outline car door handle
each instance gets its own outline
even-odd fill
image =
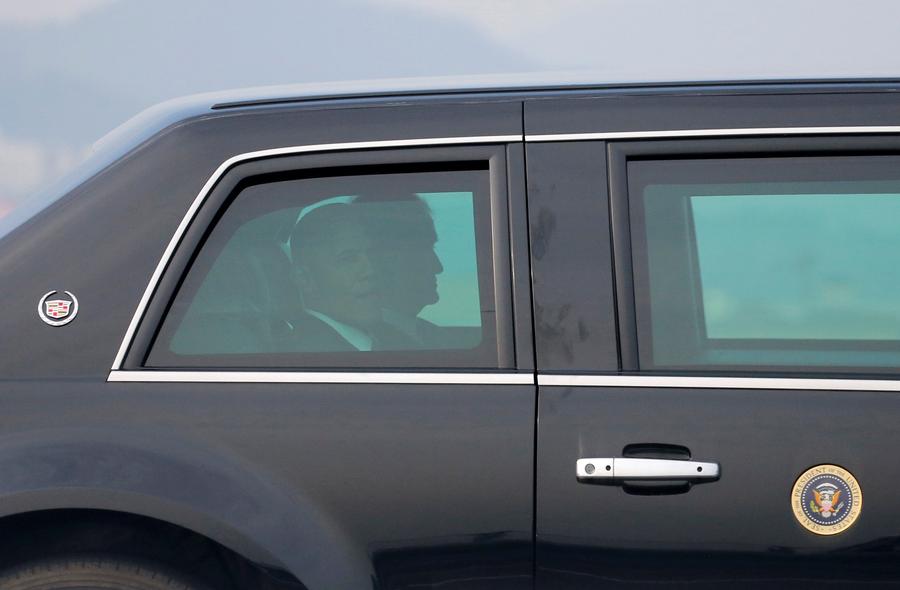
[[[576,463],[576,475],[578,480],[599,482],[606,481],[674,480],[695,481],[713,480],[719,479],[719,463],[681,460],[638,458],[620,458],[579,458]]]

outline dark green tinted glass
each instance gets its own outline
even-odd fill
[[[629,186],[634,227],[635,277],[641,367],[678,369],[738,367],[755,370],[803,370],[805,366],[840,371],[900,368],[900,171],[898,158],[775,158],[734,160],[642,162],[629,165]]]
[[[897,268],[900,251],[900,194],[744,195],[691,197],[690,202],[694,223],[707,338],[743,338],[838,340],[900,340],[900,273]]]
[[[441,351],[408,359],[403,364],[430,366],[467,365],[495,362],[489,354],[477,362],[462,362],[452,351],[474,358],[492,347],[493,325],[488,177],[486,171],[369,175],[290,180],[250,186],[239,193],[209,236],[179,291],[148,358],[150,366],[208,365],[259,366],[338,366],[364,354]],[[383,356],[384,365],[391,366],[391,359]]]

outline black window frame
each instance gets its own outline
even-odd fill
[[[709,365],[698,367],[645,367],[641,365],[641,347],[653,348],[649,332],[640,325],[650,321],[649,317],[639,322],[638,307],[649,311],[649,292],[636,288],[637,273],[646,272],[645,262],[638,259],[640,248],[635,248],[632,232],[636,230],[633,204],[629,196],[628,163],[642,160],[700,160],[752,158],[900,156],[900,136],[886,134],[832,135],[823,134],[814,136],[725,138],[717,137],[683,140],[612,141],[607,144],[610,190],[610,212],[616,274],[616,295],[623,374],[634,374],[758,376],[814,377],[826,373],[834,377],[862,377],[895,376],[900,374],[900,367],[863,367],[844,365],[763,366],[759,365]]]
[[[531,323],[530,315],[520,318],[524,304],[514,305],[514,276],[528,276],[519,268],[528,261],[513,257],[513,248],[522,238],[510,224],[523,214],[512,204],[510,184],[517,184],[507,171],[522,165],[521,151],[504,144],[463,146],[364,149],[279,155],[250,160],[237,164],[223,174],[212,188],[189,225],[158,283],[132,341],[122,366],[126,370],[155,371],[204,371],[296,372],[313,371],[382,371],[476,370],[480,371],[532,369],[530,330],[525,331],[523,322]],[[207,365],[147,366],[147,360],[156,337],[182,283],[215,224],[241,188],[256,179],[301,173],[315,177],[315,170],[360,169],[397,168],[402,166],[435,169],[488,168],[490,193],[490,253],[492,266],[493,302],[496,313],[496,355],[487,363],[408,362],[409,352],[364,353],[372,356],[369,361],[359,362],[360,358],[341,360],[341,353],[293,353],[292,358],[315,357],[314,362],[278,365],[256,365],[213,363]],[[448,351],[417,351],[421,358],[445,356]],[[515,291],[521,299],[521,286],[517,282]]]

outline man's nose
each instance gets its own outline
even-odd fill
[[[430,256],[431,268],[434,274],[439,274],[443,272],[444,268],[440,260],[440,259],[434,251],[435,250],[430,250]]]

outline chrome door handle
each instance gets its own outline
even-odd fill
[[[698,481],[719,479],[719,463],[682,460],[654,459],[637,458],[583,458],[576,461],[576,475],[579,480],[591,481],[634,480],[679,480]]]

